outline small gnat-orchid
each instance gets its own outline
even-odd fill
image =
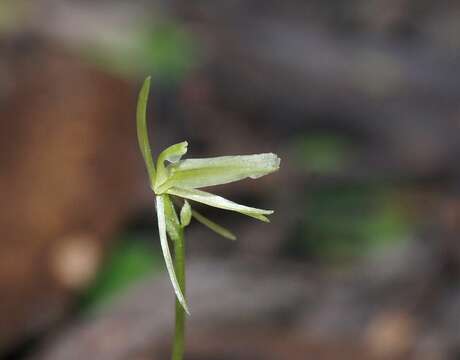
[[[137,129],[139,145],[147,168],[151,188],[155,196],[158,225],[161,246],[167,269],[177,299],[188,314],[189,312],[186,300],[176,275],[172,257],[169,248],[167,234],[173,242],[183,241],[183,230],[193,218],[225,238],[236,240],[233,233],[203,216],[192,208],[188,200],[223,209],[237,212],[265,222],[269,222],[267,215],[273,214],[273,210],[265,210],[241,205],[214,194],[198,189],[205,187],[224,184],[248,178],[255,179],[279,170],[280,158],[272,153],[191,159],[182,160],[182,156],[186,155],[188,143],[184,141],[169,147],[160,153],[155,166],[152,156],[148,136],[146,117],[147,105],[150,86],[150,76],[144,82],[139,95],[137,110]],[[178,216],[172,198],[182,198],[184,201]]]

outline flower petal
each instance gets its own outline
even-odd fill
[[[184,203],[181,209],[180,214],[180,222],[183,228],[189,225],[191,220],[192,214],[192,210],[190,205],[188,201],[184,199]]]
[[[164,202],[164,206],[166,225],[166,229],[169,236],[174,242],[181,236],[182,228],[181,224],[178,217],[174,206],[169,196],[165,194],[163,196]]]
[[[159,185],[161,185],[167,179],[169,170],[165,167],[164,162],[168,161],[172,163],[176,163],[180,160],[183,155],[187,153],[188,143],[185,141],[180,143],[175,144],[162,151],[158,157],[157,162],[157,175],[155,183],[155,192]]]
[[[186,189],[175,187],[168,189],[169,194],[177,196],[205,204],[214,207],[238,212],[265,222],[270,222],[264,215],[269,215],[274,212],[271,210],[266,210],[249,207],[242,205],[236,203],[219,196],[203,191],[195,189]]]
[[[139,94],[137,106],[136,120],[137,126],[137,133],[139,146],[146,165],[150,180],[151,183],[153,183],[155,176],[155,168],[152,157],[151,150],[149,142],[148,134],[148,130],[146,118],[147,106],[148,98],[149,94],[151,77],[147,77],[144,82]]]
[[[168,167],[169,171],[169,178],[161,187],[161,191],[166,191],[169,187],[192,188],[198,188],[228,183],[240,180],[248,177],[254,179],[266,175],[279,169],[280,161],[279,157],[272,153],[267,153],[263,154],[234,156],[224,156],[220,157],[182,160]]]
[[[230,231],[223,227],[215,223],[201,214],[194,210],[192,210],[192,215],[196,220],[221,236],[230,240],[236,240],[236,236]]]
[[[164,196],[156,196],[156,200],[158,223],[159,233],[160,237],[160,241],[166,265],[169,275],[171,281],[177,298],[180,303],[183,307],[187,314],[190,314],[187,306],[186,301],[182,292],[176,276],[170,252],[166,232],[166,225],[164,203]]]

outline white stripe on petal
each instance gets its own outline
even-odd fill
[[[163,196],[156,196],[156,204],[157,210],[158,224],[160,239],[161,246],[167,269],[171,281],[177,298],[183,307],[187,314],[190,314],[183,294],[180,288],[174,269],[173,263],[170,252],[167,238],[166,229],[166,225],[164,209],[164,201]]]
[[[169,187],[190,188],[199,188],[224,184],[237,181],[246,178],[250,178],[255,179],[273,172],[279,169],[280,161],[279,157],[272,153],[267,153],[263,154],[215,157],[211,158],[191,159],[182,160],[168,167],[169,172],[167,181],[160,187],[160,191],[166,191]]]
[[[269,215],[274,212],[271,210],[266,210],[254,208],[238,204],[222,197],[201,190],[193,189],[186,189],[174,187],[168,190],[167,193],[205,204],[214,207],[232,211],[238,212],[265,222],[270,222],[264,215]]]

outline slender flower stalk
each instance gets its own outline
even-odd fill
[[[269,153],[250,155],[226,156],[196,159],[188,159],[182,160],[182,156],[186,154],[188,145],[186,141],[170,146],[159,154],[156,165],[153,160],[148,135],[146,116],[148,99],[150,87],[150,76],[144,82],[139,95],[137,109],[137,132],[140,149],[146,165],[151,187],[155,197],[160,242],[167,269],[176,297],[175,308],[176,318],[172,360],[182,360],[185,346],[185,313],[190,314],[185,295],[185,249],[184,230],[189,224],[192,218],[227,239],[235,240],[236,236],[228,230],[208,219],[192,208],[188,200],[227,210],[238,212],[265,222],[269,222],[267,216],[272,214],[274,210],[265,210],[241,205],[219,196],[199,189],[205,187],[224,184],[241,180],[247,178],[255,179],[278,170],[281,161],[274,153]],[[182,199],[183,203],[178,216],[172,197]],[[168,235],[174,246],[174,260],[171,255],[168,242]]]
[[[185,317],[186,317],[184,309],[176,297],[175,306],[175,332],[173,344],[172,360],[182,360],[183,358],[185,342]],[[181,231],[176,242],[174,242],[174,253],[175,257],[174,261],[176,274],[179,284],[181,290],[185,297],[186,291],[185,286],[185,251],[184,232]]]

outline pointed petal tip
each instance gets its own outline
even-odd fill
[[[184,310],[189,317],[191,313],[190,312],[189,307],[186,300],[184,296],[182,295],[180,296],[175,290],[175,296],[177,300]]]
[[[222,236],[227,239],[232,241],[236,241],[237,239],[236,235],[229,231],[228,231],[224,234],[219,234]]]
[[[272,215],[274,212],[274,210],[259,209],[255,208],[256,211],[257,209],[257,214],[266,215]]]
[[[174,145],[180,147],[181,149],[185,149],[183,148],[187,149],[189,144],[188,141],[184,140],[185,141],[180,142]]]
[[[143,82],[142,86],[141,91],[149,92],[150,90],[151,81],[151,77],[150,75],[146,77]]]
[[[185,299],[185,298],[180,299],[177,293],[176,294],[175,293],[176,297],[177,300],[180,304],[188,316],[192,315],[191,314],[187,303]]]
[[[257,214],[257,216],[252,215],[252,217],[253,217],[261,221],[266,223],[270,223],[271,222],[269,218],[266,216],[264,215],[270,215],[274,213],[274,211],[272,210],[266,210],[263,215],[261,214]],[[250,214],[249,216],[251,216]]]
[[[269,218],[268,218],[264,216],[260,216],[260,218],[257,218],[263,222],[267,223],[271,223],[270,222]]]
[[[181,143],[185,150],[185,153],[189,152],[188,151],[188,147],[189,145],[188,141],[185,141],[181,142]]]
[[[186,302],[182,302],[179,300],[180,303],[187,315],[190,316],[191,314],[188,306]]]

